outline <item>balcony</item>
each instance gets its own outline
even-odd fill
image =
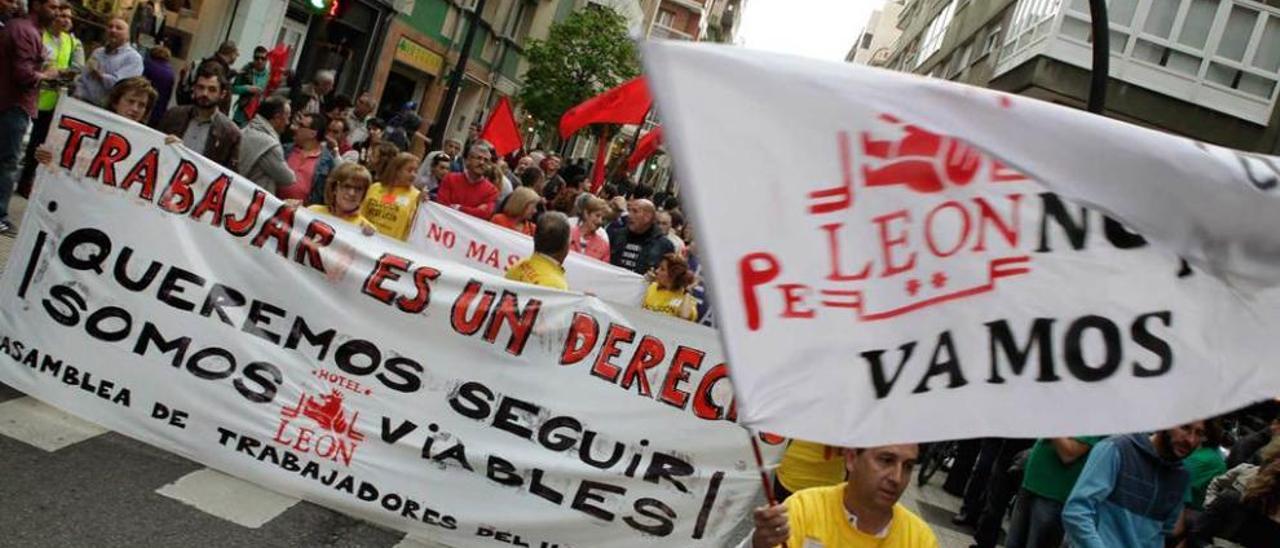
[[[652,27],[651,38],[656,38],[682,40],[688,40],[692,41],[696,38],[692,35],[658,23],[655,23]]]
[[[1280,87],[1280,9],[1247,0],[1111,0],[1108,4],[1111,60],[1110,77],[1264,126],[1268,124]],[[1000,76],[1040,55],[1086,69],[1091,68],[1091,34],[1087,0],[1019,0],[1002,43],[995,74]]]

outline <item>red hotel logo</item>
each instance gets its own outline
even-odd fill
[[[300,452],[309,453],[349,466],[359,444],[366,436],[356,429],[358,411],[352,411],[349,416],[343,405],[343,396],[336,388],[327,395],[314,397],[304,392],[295,406],[282,408],[281,419],[273,440]]]
[[[809,192],[807,213],[817,219],[828,253],[828,269],[823,286],[784,282],[781,259],[769,252],[748,253],[739,259],[739,277],[748,329],[757,330],[761,324],[763,288],[777,291],[781,299],[780,318],[814,318],[818,307],[850,310],[858,321],[876,321],[897,317],[929,306],[993,291],[997,280],[1030,273],[1029,255],[1019,249],[1022,194],[999,188],[965,198],[957,190],[1028,182],[1026,177],[957,138],[934,133],[884,113],[875,130],[860,132],[856,150],[848,132],[838,132],[837,138],[842,184]],[[849,215],[857,205],[860,213],[879,203],[863,195],[865,190],[904,187],[917,197],[912,206],[890,210],[866,220]],[[974,269],[975,261],[985,261],[985,268]]]

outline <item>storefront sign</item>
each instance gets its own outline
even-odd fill
[[[416,69],[434,76],[439,75],[443,66],[443,57],[421,45],[405,37],[401,37],[397,43],[394,59]]]

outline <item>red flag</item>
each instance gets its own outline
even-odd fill
[[[641,124],[652,106],[652,99],[643,77],[637,77],[619,86],[590,99],[568,110],[560,119],[559,130],[562,138],[566,138],[585,126],[594,123]]]
[[[246,117],[250,120],[254,117],[262,99],[271,95],[283,82],[284,73],[290,49],[287,45],[281,43],[268,52],[269,72],[267,88],[262,92],[253,97],[250,103],[245,107]]]
[[[654,154],[662,142],[662,126],[659,125],[654,127],[639,140],[634,150],[627,160],[626,167],[627,171],[632,171],[647,158]]]
[[[609,146],[611,142],[608,128],[606,127],[601,129],[600,139],[597,148],[597,155],[592,175],[592,179],[591,193],[598,193],[605,179],[605,170],[608,157]]]
[[[492,144],[499,156],[505,156],[523,147],[522,139],[509,102],[506,97],[501,97],[494,110],[491,114],[481,134],[481,138]]]

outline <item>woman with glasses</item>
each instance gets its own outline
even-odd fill
[[[361,213],[361,207],[372,181],[372,177],[365,167],[353,162],[344,162],[332,171],[326,180],[323,203],[308,206],[309,210],[337,218],[361,227],[368,234],[372,234],[375,228]]]

